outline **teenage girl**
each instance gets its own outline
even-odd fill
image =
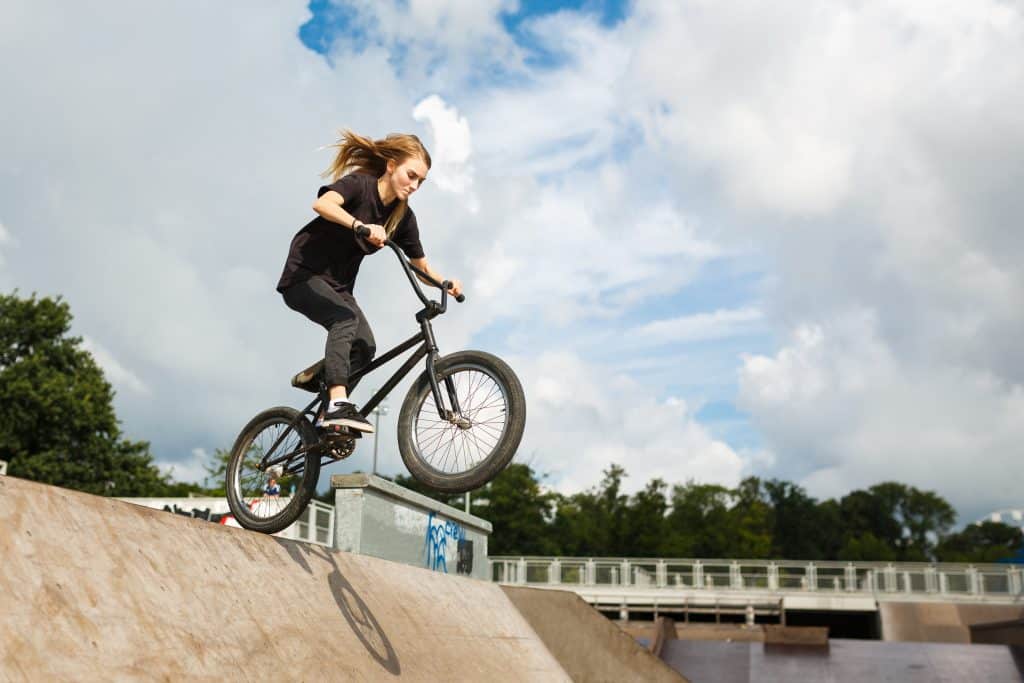
[[[371,328],[352,294],[362,258],[379,250],[388,239],[401,248],[413,264],[440,283],[446,279],[432,269],[424,255],[415,214],[408,205],[408,198],[421,187],[431,166],[431,158],[419,139],[412,134],[391,134],[381,140],[372,140],[347,131],[337,145],[338,153],[323,177],[331,177],[331,184],[320,187],[313,209],[318,215],[294,236],[277,290],[282,294],[287,305],[328,330],[324,369],[330,397],[329,406],[317,422],[317,427],[340,426],[372,433],[373,427],[348,399],[350,369],[370,363],[376,350]],[[450,292],[456,296],[462,293],[462,283],[452,278]],[[365,240],[354,232],[362,225],[370,230]]]

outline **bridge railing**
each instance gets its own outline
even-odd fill
[[[733,591],[777,593],[858,594],[888,597],[933,595],[944,597],[1024,599],[1024,566],[1006,564],[896,563],[874,562],[776,561],[709,559],[529,557],[490,557],[491,579],[499,583],[542,586],[561,585],[576,589],[614,588],[635,591]]]

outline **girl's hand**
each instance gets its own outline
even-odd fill
[[[376,247],[382,247],[387,239],[386,232],[383,226],[375,224],[364,224],[370,231],[370,235],[365,239]]]
[[[458,279],[453,279],[449,281],[450,285],[449,292],[454,296],[459,296],[462,292],[462,282]]]

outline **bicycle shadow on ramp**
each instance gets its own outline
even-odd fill
[[[401,666],[394,648],[370,609],[342,573],[334,553],[323,547],[274,537],[277,542],[288,554],[298,564],[310,575],[315,575],[306,556],[316,557],[331,566],[332,570],[328,577],[328,583],[335,601],[353,632],[371,656],[387,671],[395,676],[401,675]]]

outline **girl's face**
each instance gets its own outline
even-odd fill
[[[408,157],[396,166],[394,161],[388,161],[387,167],[391,186],[398,200],[407,200],[420,186],[425,179],[429,169],[423,159],[416,157]]]

